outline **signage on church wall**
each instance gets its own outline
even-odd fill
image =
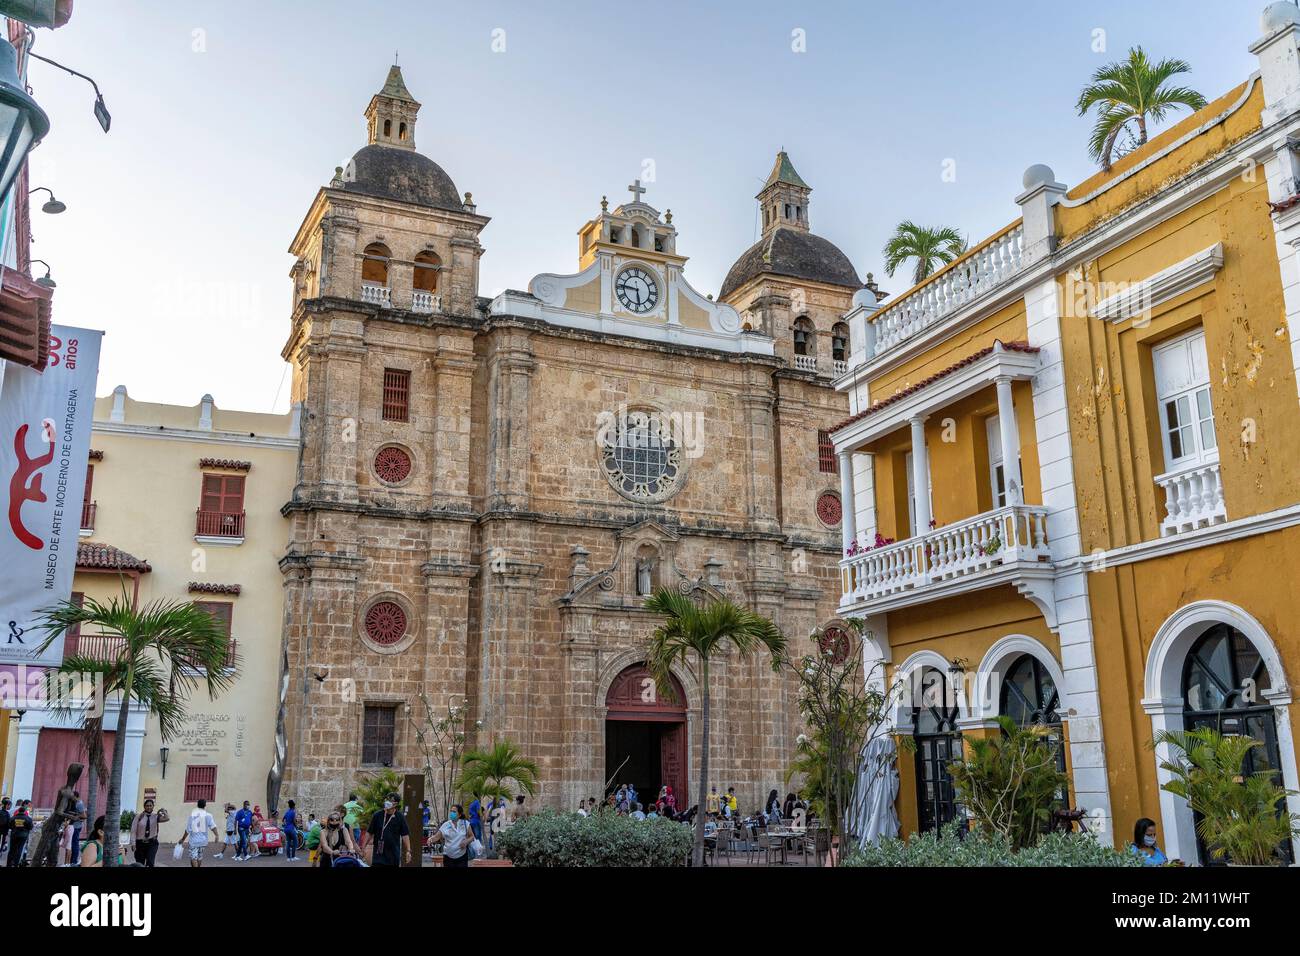
[[[7,367],[0,398],[0,544],[0,662],[57,665],[62,661],[63,643],[61,636],[42,653],[37,652],[46,635],[37,625],[42,610],[70,598],[76,563],[102,332],[54,325],[51,332],[49,364],[43,373],[24,367]]]
[[[176,741],[177,749],[192,755],[201,755],[216,756],[223,747],[229,735],[227,727],[231,720],[230,715],[219,713],[199,713],[193,715],[177,736]]]

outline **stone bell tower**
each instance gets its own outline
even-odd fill
[[[383,88],[373,96],[365,112],[368,128],[368,142],[373,145],[377,144],[411,150],[415,149],[415,125],[421,104],[415,100],[406,87],[400,68],[395,64],[390,70]]]

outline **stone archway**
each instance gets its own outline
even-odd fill
[[[641,804],[653,802],[662,785],[670,786],[679,801],[685,799],[688,785],[687,772],[688,736],[686,691],[674,676],[670,694],[662,694],[643,662],[627,666],[615,676],[605,695],[605,722],[604,773],[607,793],[622,783],[634,784]]]
[[[1172,614],[1157,631],[1147,657],[1142,707],[1151,718],[1153,735],[1165,730],[1181,730],[1184,726],[1183,675],[1189,652],[1200,637],[1216,625],[1226,625],[1243,635],[1255,649],[1268,672],[1270,688],[1261,695],[1273,708],[1283,785],[1291,792],[1286,801],[1290,813],[1300,813],[1300,783],[1289,711],[1292,695],[1280,655],[1266,629],[1244,609],[1226,602],[1210,600],[1191,603]],[[1195,861],[1198,852],[1192,811],[1185,801],[1161,789],[1159,795],[1162,829],[1167,856]],[[1162,787],[1172,776],[1158,765],[1169,757],[1164,746],[1156,751],[1157,781]],[[1300,859],[1300,840],[1292,839],[1293,854]]]

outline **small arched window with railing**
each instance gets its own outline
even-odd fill
[[[413,311],[430,313],[440,311],[440,300],[439,287],[441,264],[440,256],[426,249],[416,255],[413,262]]]
[[[836,323],[832,330],[832,357],[835,362],[847,362],[849,343],[849,329],[846,323]]]
[[[807,317],[803,316],[795,320],[793,327],[793,343],[795,356],[807,356],[813,354],[812,347],[814,327],[812,323]]]
[[[374,304],[389,305],[391,300],[389,282],[389,270],[391,255],[389,248],[382,243],[376,242],[368,245],[364,248],[362,256],[361,282],[362,300]]]

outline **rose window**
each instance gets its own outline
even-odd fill
[[[655,502],[664,500],[673,494],[679,486],[682,473],[682,456],[681,447],[670,425],[652,413],[633,411],[620,416],[598,435],[602,468],[611,485],[621,494],[636,501]]]
[[[828,526],[834,526],[840,524],[842,517],[842,505],[838,496],[827,491],[819,497],[816,503],[816,512],[819,519]]]
[[[851,645],[849,635],[843,628],[834,626],[824,629],[818,641],[819,646],[823,653],[829,656],[834,664],[838,665],[843,663],[848,658]]]
[[[364,626],[367,637],[374,643],[381,646],[391,646],[398,643],[405,635],[407,628],[407,616],[401,606],[391,601],[378,601],[367,612],[364,619]]]
[[[388,446],[380,450],[376,455],[374,461],[374,471],[381,480],[389,484],[398,484],[405,480],[411,473],[412,463],[410,456],[402,449],[395,446]]]

